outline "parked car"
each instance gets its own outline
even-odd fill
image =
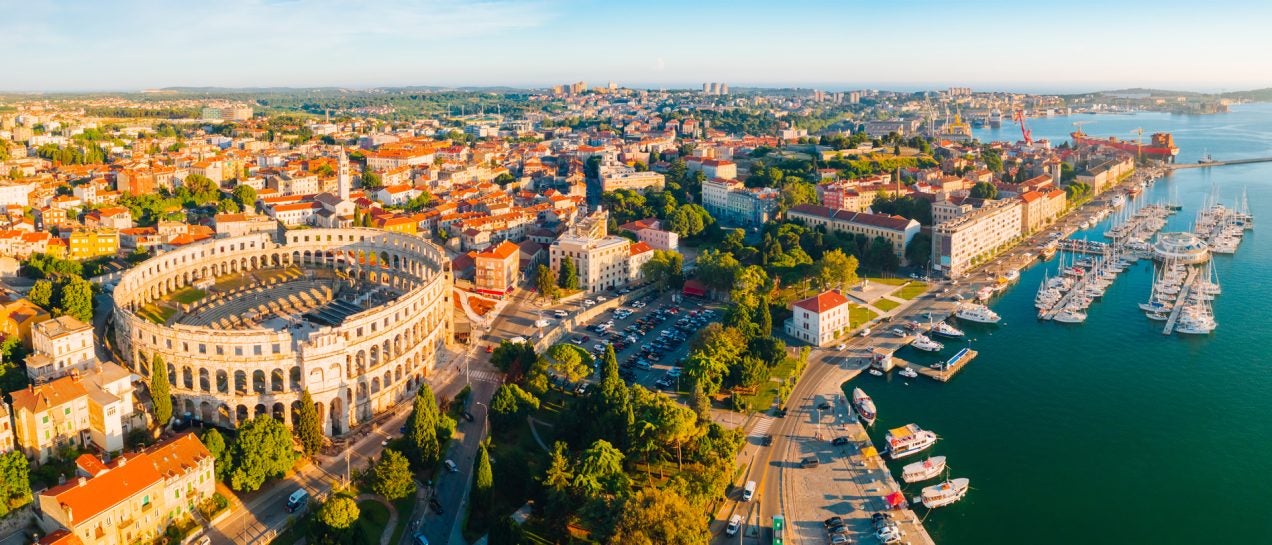
[[[803,458],[800,462],[800,468],[814,468],[819,466],[819,460],[815,457],[809,457]]]
[[[849,444],[850,440],[846,437],[837,437],[832,440],[831,444],[834,446],[843,446]]]
[[[740,530],[742,520],[742,516],[739,514],[734,514],[731,518],[726,529],[726,534],[730,536],[738,535],[737,534]]]
[[[429,506],[432,511],[437,514],[440,515],[444,514],[444,510],[442,505],[437,498],[430,498],[429,502]]]

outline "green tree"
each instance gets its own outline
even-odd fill
[[[988,182],[977,182],[972,188],[969,195],[973,198],[986,199],[996,199],[998,192],[996,186]]]
[[[240,425],[238,429],[238,438],[233,448],[236,465],[230,476],[231,487],[237,491],[255,491],[268,479],[282,477],[294,464],[297,454],[293,449],[293,442],[291,434],[284,425],[268,414],[262,414]]]
[[[502,187],[506,187],[508,185],[516,181],[516,179],[510,174],[506,173],[502,173],[494,178],[494,182]]]
[[[577,274],[576,266],[572,258],[561,258],[560,269],[561,271],[558,277],[559,286],[563,289],[568,290],[575,290],[579,289],[579,282]]]
[[[167,427],[173,415],[172,398],[170,392],[171,385],[166,364],[159,354],[155,354],[151,366],[150,391],[153,403],[156,423],[161,429]]]
[[[553,446],[549,461],[548,467],[541,482],[550,493],[563,494],[569,489],[573,481],[573,474],[566,444],[558,440]]]
[[[601,439],[620,446],[626,446],[629,441],[629,430],[634,419],[631,405],[629,389],[619,373],[619,366],[617,356],[612,346],[607,346],[602,361],[600,387],[592,390],[589,401],[590,431],[586,436],[590,439]]]
[[[361,179],[362,187],[367,190],[375,190],[383,187],[382,177],[369,169],[364,169],[361,175]]]
[[[930,258],[931,250],[931,235],[920,231],[919,233],[915,234],[905,248],[905,256],[908,263],[912,265],[925,265]]]
[[[0,516],[8,513],[11,507],[23,505],[30,502],[32,494],[30,483],[30,473],[28,461],[21,451],[13,450],[0,456]]]
[[[493,396],[489,406],[491,413],[491,424],[497,429],[508,429],[531,412],[538,409],[540,404],[539,399],[516,384],[508,383],[500,386]]]
[[[560,343],[549,348],[547,355],[551,361],[553,369],[572,382],[577,382],[588,375],[590,361],[585,361],[581,349],[570,344]]]
[[[36,281],[27,295],[27,299],[38,306],[48,309],[51,305],[53,297],[53,284],[48,280],[42,280]]]
[[[233,462],[231,449],[227,445],[222,435],[214,427],[206,431],[202,437],[202,441],[214,458],[214,463],[217,479],[225,481],[232,472],[233,468]]]
[[[767,295],[760,298],[757,311],[756,322],[759,329],[759,334],[763,336],[772,336],[772,319],[770,305]]]
[[[493,472],[488,451],[485,443],[480,443],[475,464],[472,491],[472,499],[474,508],[484,512],[490,508],[493,494]]]
[[[521,545],[523,540],[523,533],[519,524],[509,516],[501,517],[491,528],[487,540],[487,545]]]
[[[350,528],[360,517],[360,511],[354,499],[345,495],[336,495],[327,500],[318,511],[318,520],[330,529],[343,530]]]
[[[575,467],[571,485],[576,494],[585,499],[592,500],[623,495],[630,489],[630,480],[623,470],[624,454],[606,440],[597,440],[583,453]]]
[[[416,488],[407,458],[402,453],[388,447],[383,452],[381,457],[372,470],[371,479],[371,488],[373,492],[391,501],[407,497],[415,493]]]
[[[305,455],[313,457],[321,449],[324,439],[320,420],[313,400],[308,389],[305,389],[302,394],[301,403],[299,410],[298,421],[294,428],[294,433],[301,444]]]
[[[244,210],[254,210],[257,197],[257,193],[255,189],[248,185],[238,185],[232,192],[232,196],[240,205]]]
[[[85,279],[78,277],[70,277],[67,283],[61,288],[58,307],[52,312],[56,316],[71,316],[91,325],[93,317],[93,300],[92,285]]]
[[[407,422],[407,438],[416,462],[424,467],[431,467],[440,461],[441,447],[437,432],[440,421],[440,416],[436,400],[428,383],[423,383],[417,392],[412,413]]]
[[[645,278],[662,286],[677,289],[683,285],[683,255],[673,250],[655,250],[653,256],[641,266],[641,271]]]
[[[637,492],[623,503],[622,508],[617,510],[618,516],[608,543],[612,545],[706,545],[711,537],[708,524],[700,509],[696,509],[682,496],[674,491],[648,487]]]
[[[997,148],[986,148],[983,152],[982,157],[986,165],[987,169],[995,173],[1001,173],[1003,170],[1003,163],[1001,153]]]
[[[847,255],[839,249],[833,249],[824,253],[818,267],[818,277],[824,289],[836,288],[841,290],[854,285],[857,281],[858,260],[853,256]]]
[[[538,292],[543,297],[554,301],[558,299],[560,294],[556,274],[546,265],[540,264],[536,270],[535,280]]]

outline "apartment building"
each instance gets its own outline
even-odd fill
[[[987,200],[983,206],[959,217],[936,225],[933,229],[932,250],[933,268],[952,278],[961,277],[977,264],[994,255],[1005,245],[1021,235],[1021,201],[1017,199]]]
[[[816,346],[824,346],[830,344],[846,333],[850,325],[850,305],[848,300],[839,290],[829,290],[812,297],[791,303],[792,317],[785,321],[784,328],[787,335]]]
[[[621,225],[620,229],[634,233],[639,241],[647,244],[655,250],[678,250],[678,233],[662,230],[661,221],[655,218],[649,218],[634,221]]]
[[[92,326],[83,322],[72,316],[62,316],[35,324],[31,329],[31,340],[34,353],[27,357],[27,373],[32,382],[41,383],[74,372],[86,372],[98,362],[95,353]]]
[[[737,166],[733,161],[718,159],[698,157],[691,157],[686,160],[686,167],[690,172],[702,171],[707,179],[720,178],[730,180],[737,179]]]
[[[107,362],[91,369],[83,375],[75,374],[64,376],[11,393],[13,418],[16,434],[16,444],[28,458],[44,463],[61,448],[70,445],[85,447],[92,445],[105,452],[115,452],[123,450],[129,420],[134,412],[131,373],[116,364]]]
[[[638,171],[631,167],[621,164],[599,166],[598,173],[603,191],[612,191],[620,189],[637,190],[642,190],[647,188],[662,189],[666,183],[664,175],[650,171]]]
[[[197,504],[215,493],[214,458],[194,433],[186,433],[139,452],[124,454],[107,463],[87,453],[76,459],[78,478],[40,493],[37,498],[40,516],[37,521],[46,534],[65,529],[87,545],[125,545],[152,541],[174,522],[188,517]]]
[[[1055,221],[1063,212],[1067,203],[1067,195],[1063,190],[1053,189],[1047,191],[1027,191],[1019,196],[1021,203],[1021,235],[1027,235],[1033,233]]]
[[[515,243],[505,240],[499,244],[484,251],[476,253],[474,257],[475,267],[475,285],[478,292],[502,297],[511,291],[520,279],[520,247]]]
[[[8,405],[0,400],[0,454],[6,454],[15,449],[14,432],[11,413]]]
[[[104,256],[114,256],[119,250],[119,233],[113,229],[104,229],[97,231],[73,231],[65,235],[68,250],[67,255],[70,259],[81,260]]]
[[[571,259],[574,263],[577,272],[580,288],[588,292],[600,292],[626,284],[630,277],[629,261],[631,241],[627,238],[615,236],[604,236],[597,238],[572,233],[568,233],[555,240],[550,249],[550,261],[552,270],[559,271],[562,259]]]
[[[835,210],[824,206],[801,204],[791,208],[786,215],[788,219],[799,220],[811,227],[824,226],[827,230],[850,233],[856,236],[862,236],[872,240],[877,237],[882,237],[890,243],[894,252],[904,263],[906,247],[910,241],[920,230],[920,225],[917,221],[897,216]]]

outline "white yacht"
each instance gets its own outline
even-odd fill
[[[953,338],[959,338],[964,336],[964,332],[950,325],[946,321],[941,321],[935,323],[932,327],[932,333],[943,336]]]
[[[966,478],[958,478],[956,479],[949,479],[939,484],[923,488],[921,495],[921,502],[930,509],[949,505],[962,499],[970,488],[970,481]]]
[[[921,452],[935,444],[938,438],[934,432],[921,429],[915,424],[908,424],[905,426],[891,429],[886,434],[885,439],[886,447],[889,457],[895,460]]]
[[[852,401],[857,413],[862,421],[867,425],[872,425],[875,421],[877,417],[877,410],[872,400],[864,391],[859,388],[855,388],[853,392]]]
[[[1081,311],[1068,308],[1066,308],[1057,313],[1053,318],[1053,320],[1063,323],[1081,323],[1085,321],[1087,317],[1086,313]]]
[[[954,314],[958,318],[981,323],[998,323],[1001,319],[999,315],[984,305],[976,304],[966,304],[961,306]]]
[[[917,378],[918,374],[915,370],[909,367],[905,367],[898,372],[902,377],[909,378]]]
[[[933,340],[925,335],[919,333],[911,344],[911,346],[917,349],[930,352],[936,352],[941,350],[944,348],[943,344]]]
[[[945,471],[946,463],[946,456],[934,456],[924,460],[908,464],[903,467],[901,477],[904,482],[909,483],[913,483],[935,478]]]

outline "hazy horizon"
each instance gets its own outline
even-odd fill
[[[709,80],[737,87],[812,87],[830,90],[873,88],[905,91],[956,86],[985,90],[1066,93],[1127,88],[1149,88],[1207,92],[1272,88],[1272,41],[1263,38],[1272,5],[1244,0],[1219,0],[1202,9],[1174,0],[1107,2],[1079,0],[1060,6],[993,0],[970,5],[924,0],[861,4],[816,1],[793,4],[748,1],[679,3],[656,0],[637,5],[583,0],[488,0],[484,1],[392,0],[363,5],[331,0],[233,0],[222,3],[182,5],[130,0],[103,5],[74,0],[34,3],[0,0],[5,15],[0,30],[19,51],[0,87],[5,92],[127,92],[166,87],[326,87],[365,88],[410,86],[539,88],[583,79],[593,86],[611,81],[630,88],[694,88]]]

